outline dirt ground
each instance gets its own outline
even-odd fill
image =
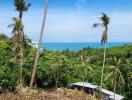
[[[58,88],[60,89],[45,92],[43,91],[36,90],[32,90],[28,93],[25,91],[24,90],[22,94],[21,92],[21,96],[19,93],[4,93],[0,95],[0,100],[97,100],[96,98],[83,92],[76,90],[66,89],[62,89]]]

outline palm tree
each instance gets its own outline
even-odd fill
[[[28,91],[31,89],[34,81],[35,76],[38,63],[38,61],[40,53],[40,47],[43,35],[43,33],[46,21],[46,17],[48,6],[48,0],[46,0],[46,6],[44,10],[43,17],[42,25],[39,39],[38,46],[37,50],[36,55],[35,61],[32,73],[32,75],[29,86],[29,90]]]
[[[22,22],[23,12],[29,11],[28,10],[31,5],[30,3],[26,4],[27,3],[23,0],[14,0],[14,5],[16,8],[16,9],[19,13],[19,20],[21,20]],[[25,43],[24,35],[24,31],[23,34],[23,40]]]
[[[14,48],[17,49],[19,48],[20,50],[20,44],[19,44],[22,40],[21,36],[23,31],[22,31],[24,26],[23,25],[22,23],[18,18],[14,17],[13,20],[14,23],[13,23],[7,26],[10,28],[10,27],[13,28],[12,32],[13,38],[12,36],[13,42],[14,44],[12,45],[16,47]],[[17,53],[17,52],[16,51],[16,53]],[[18,58],[19,58],[19,57],[18,56]]]
[[[93,27],[97,27],[100,26],[104,27],[104,31],[102,35],[101,44],[104,45],[104,53],[103,64],[101,73],[101,77],[100,88],[102,93],[102,88],[104,73],[104,69],[106,57],[106,51],[107,37],[108,29],[109,21],[109,17],[104,13],[102,13],[102,15],[100,19],[101,21],[101,23],[97,23],[93,24]]]
[[[22,84],[22,73],[23,59],[23,55],[21,47],[23,40],[23,35],[22,37],[23,31],[23,29],[24,27],[21,21],[22,20],[17,19],[19,18],[14,17],[13,19],[14,23],[9,25],[8,26],[8,27],[12,27],[14,29],[12,31],[13,35],[12,40],[13,38],[13,44],[16,55],[16,59],[20,60],[19,61],[20,67],[20,90],[21,92]]]
[[[13,20],[14,23],[13,23],[7,26],[9,27],[13,27],[13,28],[12,32],[14,37],[18,35],[22,35],[18,32],[21,31],[22,31],[24,27],[22,23],[18,18],[14,17]],[[17,39],[17,38],[16,37],[16,39]]]
[[[30,3],[26,4],[27,3],[23,0],[14,0],[14,4],[16,8],[16,9],[19,13],[19,16],[20,20],[21,20],[23,16],[23,12],[26,12],[30,6],[31,4]]]
[[[27,3],[23,0],[14,0],[14,4],[16,8],[16,9],[19,13],[19,21],[22,25],[22,22],[23,12],[26,12],[30,6],[31,4],[30,3],[26,4]],[[23,74],[22,76],[23,68],[23,59],[24,61],[23,52],[23,45],[25,42],[23,41],[25,41],[24,37],[24,33],[23,28],[21,28],[21,32],[19,33],[20,37],[18,37],[22,39],[21,40],[19,43],[20,47],[19,45],[19,49],[20,51],[19,52],[21,56],[20,57],[20,87],[22,87],[22,82]]]
[[[113,62],[114,66],[111,66],[112,71],[107,75],[106,76],[104,80],[105,81],[109,79],[110,78],[112,78],[112,84],[114,95],[114,100],[115,100],[115,96],[116,88],[117,83],[116,83],[118,79],[118,86],[120,84],[125,85],[125,82],[122,74],[119,67],[120,67],[121,61],[121,59],[117,59],[116,57],[112,60],[114,60],[114,64]]]

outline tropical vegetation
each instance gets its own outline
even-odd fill
[[[100,85],[100,78],[102,65],[103,53],[103,49],[101,48],[93,48],[87,47],[76,51],[67,50],[59,51],[53,51],[45,49],[41,51],[39,60],[38,67],[35,79],[34,86],[41,89],[50,89],[60,87],[68,87],[71,83],[81,81],[89,82],[95,84]],[[126,98],[130,99],[131,98],[132,90],[132,83],[131,85],[132,77],[132,44],[122,46],[107,48],[106,61],[106,66],[104,69],[104,77],[103,87],[112,91],[113,91],[113,87],[112,83],[114,78],[116,81],[116,93],[123,94]],[[16,54],[10,44],[10,42],[11,38],[7,38],[6,41],[0,42],[0,91],[1,93],[7,91],[15,91],[16,87],[19,83],[19,75],[20,71],[19,68],[19,64],[15,59]],[[23,84],[24,86],[28,86],[31,76],[34,63],[36,49],[31,46],[27,44],[24,48],[24,55],[23,76]],[[110,66],[115,66],[116,75],[114,76],[112,67]],[[86,74],[84,74],[84,62],[85,66]],[[83,58],[83,59],[81,61],[80,56],[81,54]]]
[[[46,90],[56,89],[62,87],[68,88],[71,83],[82,81],[83,82],[89,82],[98,85],[101,89],[105,88],[114,92],[124,95],[126,100],[130,100],[132,97],[132,83],[131,85],[132,79],[132,44],[127,44],[123,46],[120,46],[108,48],[106,47],[107,41],[108,27],[110,18],[104,13],[102,12],[101,23],[94,23],[92,27],[103,26],[104,30],[102,37],[101,42],[104,46],[104,48],[97,48],[87,47],[76,51],[68,50],[70,49],[64,50],[55,50],[57,51],[49,50],[44,48],[40,50],[41,43],[46,19],[46,15],[48,7],[48,0],[46,0],[46,6],[44,12],[43,21],[38,44],[38,48],[34,48],[32,44],[30,39],[26,36],[24,31],[23,14],[27,11],[31,4],[29,2],[28,4],[23,0],[14,0],[14,5],[19,15],[13,18],[13,23],[8,26],[12,29],[11,34],[12,32],[11,38],[2,33],[0,35],[0,93],[9,92],[7,91],[14,92],[18,92],[17,88],[20,84],[19,92],[21,93],[22,87],[29,86],[29,90],[33,88],[41,89]],[[107,48],[107,53],[106,51]]]

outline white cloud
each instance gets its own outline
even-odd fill
[[[131,19],[132,21],[132,11],[128,12],[116,12],[110,15],[111,19],[111,22],[109,32],[109,41],[125,41],[132,42],[132,27],[131,29],[132,24]]]
[[[47,19],[45,31],[43,39],[43,41],[50,42],[95,42],[100,41],[102,30],[101,28],[93,29],[92,26],[93,23],[98,21],[98,16],[100,16],[99,13],[97,15],[95,12],[91,13],[92,12],[82,10],[81,12],[77,10],[66,10],[68,11],[61,9],[60,11],[59,9],[53,10],[49,9],[51,10],[48,10],[48,14]],[[111,22],[109,28],[109,41],[116,42],[120,41],[123,42],[132,42],[132,27],[131,29],[132,23],[132,11],[130,12],[117,12],[109,13],[110,19],[111,17]],[[37,41],[38,39],[41,26],[42,16],[42,9],[31,9],[33,10],[29,10],[29,12],[25,13],[24,17],[25,31],[33,40],[33,41]],[[17,13],[15,13],[9,9],[4,11],[0,9],[1,12],[3,12],[0,16],[0,32],[6,33],[10,33],[10,31],[11,30],[7,29],[7,25],[11,23],[11,18]]]

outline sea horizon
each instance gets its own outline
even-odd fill
[[[42,44],[41,42],[41,47],[42,49],[46,49],[55,51],[56,50],[60,50],[60,51],[69,49],[70,50],[76,51],[87,47],[94,48],[103,48],[103,44],[102,46],[100,42],[43,42]],[[107,48],[118,46],[124,46],[122,45],[132,44],[132,42],[108,42],[107,44]],[[34,43],[35,46],[37,43]]]

